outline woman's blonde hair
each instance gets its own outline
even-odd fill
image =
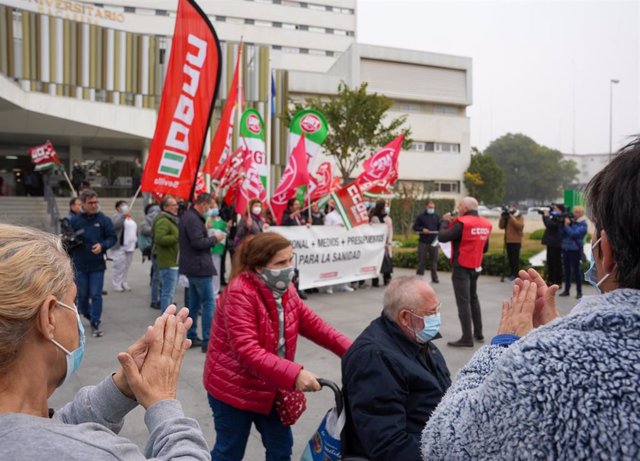
[[[28,331],[33,325],[33,321],[47,296],[53,295],[60,299],[70,290],[74,282],[73,270],[69,258],[57,236],[31,228],[0,224],[0,373],[7,370],[18,355]]]

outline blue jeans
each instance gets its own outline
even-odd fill
[[[157,258],[154,254],[151,259],[150,286],[151,284],[151,302],[160,302],[160,284],[161,282],[159,272],[157,265]]]
[[[239,461],[243,459],[252,423],[256,426],[261,435],[262,441],[266,451],[265,461],[291,461],[293,440],[291,428],[283,426],[274,407],[269,415],[264,415],[250,411],[240,410],[217,399],[208,394],[209,403],[212,410],[216,435],[216,442],[211,452],[212,460],[217,461]]]
[[[104,277],[104,271],[96,271],[88,272],[76,271],[76,281],[78,292],[78,307],[82,315],[86,317],[90,316],[91,323],[100,323],[103,305],[102,296]]]
[[[213,314],[215,307],[215,302],[213,294],[213,288],[212,277],[192,277],[188,277],[189,283],[188,300],[189,316],[193,319],[193,323],[186,336],[192,340],[198,338],[197,331],[197,322],[198,316],[201,310],[202,322],[202,341],[203,350],[208,344]]]
[[[178,277],[178,269],[159,269],[159,275],[161,280],[160,297],[160,308],[163,314],[168,306],[172,303],[177,283]]]

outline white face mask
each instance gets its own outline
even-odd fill
[[[255,215],[260,215],[262,211],[262,208],[258,206],[254,206],[252,209],[252,213]]]

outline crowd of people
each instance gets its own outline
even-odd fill
[[[583,278],[595,287],[597,295],[583,297],[567,316],[561,317],[555,305],[560,285],[547,283],[534,269],[517,271],[509,300],[504,300],[497,334],[452,378],[444,357],[433,341],[441,337],[441,303],[433,284],[423,280],[427,254],[434,241],[451,242],[452,280],[463,337],[447,344],[464,348],[485,340],[477,291],[479,269],[493,226],[478,214],[478,202],[470,196],[460,200],[455,213],[436,216],[431,202],[415,223],[422,254],[417,276],[383,277],[382,312],[352,341],[318,316],[297,294],[292,243],[277,233],[263,231],[272,224],[255,201],[237,226],[229,222],[211,194],[201,194],[190,206],[166,196],[151,222],[140,223],[139,239],[150,223],[151,258],[157,275],[160,315],[142,337],[117,357],[121,367],[98,384],[80,389],[73,400],[57,412],[48,408],[47,400],[78,368],[85,353],[84,316],[96,337],[100,337],[105,251],[114,259],[113,289],[126,289],[127,257],[136,230],[126,202],[118,202],[112,219],[100,212],[97,194],[89,189],[81,192],[79,213],[69,217],[74,238],[61,238],[28,228],[0,224],[0,419],[0,452],[9,459],[38,459],[44,453],[56,459],[242,459],[252,425],[260,432],[267,460],[291,460],[293,440],[291,428],[305,408],[304,393],[321,389],[316,375],[295,359],[300,334],[341,358],[346,421],[343,437],[343,454],[371,461],[455,459],[638,459],[640,455],[640,335],[640,240],[630,231],[640,220],[632,205],[640,198],[640,138],[623,148],[589,183],[586,195],[594,228],[590,267]],[[196,345],[205,353],[204,382],[217,436],[211,453],[197,421],[184,415],[176,396],[179,371],[186,350]],[[575,274],[586,229],[585,210],[574,206],[573,217],[547,214],[546,246],[560,249],[566,272]],[[117,434],[127,413],[142,404],[150,437],[144,452]],[[235,255],[229,282],[216,301],[214,276],[221,277],[224,248]],[[180,277],[187,278],[187,308],[177,309],[173,302]],[[312,225],[293,201],[286,216],[291,225]],[[371,221],[390,225],[384,200],[372,207]],[[319,219],[322,212],[316,208],[310,217]],[[513,218],[505,215],[505,228]]]

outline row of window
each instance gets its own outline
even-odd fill
[[[452,181],[434,180],[422,181],[400,180],[398,183],[401,188],[404,187],[408,190],[406,191],[416,195],[427,194],[436,192],[447,193],[460,193],[460,181]]]
[[[414,102],[397,101],[394,105],[393,109],[400,112],[427,113],[434,113],[438,115],[445,115],[456,116],[460,114],[460,107],[447,105],[436,105]]]
[[[248,0],[251,1],[255,1],[256,3],[280,5],[285,6],[307,8],[311,10],[318,11],[323,11],[344,14],[354,15],[355,13],[354,9],[349,8],[345,8],[334,6],[317,4],[309,2],[305,2],[286,0]]]
[[[409,149],[410,151],[423,152],[448,153],[460,153],[460,144],[458,143],[429,142],[418,141],[414,141],[411,145]]]
[[[286,23],[275,21],[268,21],[246,18],[231,17],[216,15],[214,21],[241,24],[248,24],[266,27],[270,27],[313,32],[318,33],[347,36],[354,36],[355,31],[320,27],[298,24]],[[161,16],[166,16],[175,17],[177,11],[173,11],[126,6],[107,5],[110,9],[126,13]],[[348,10],[343,8],[327,6],[325,11],[339,10]],[[252,0],[261,3],[277,3],[277,0]],[[104,8],[106,4],[100,3],[94,3],[95,7]],[[282,4],[289,3],[304,3],[302,2],[282,2]],[[325,6],[315,5],[321,7],[324,12]],[[308,4],[310,9],[316,9],[310,7],[313,4]]]

